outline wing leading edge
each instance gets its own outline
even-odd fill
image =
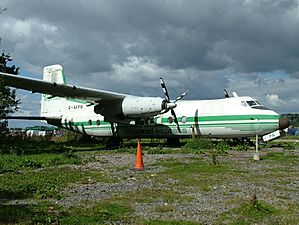
[[[5,73],[0,73],[0,77],[3,77],[4,85],[7,86],[23,89],[30,91],[34,93],[36,92],[40,93],[47,94],[54,96],[69,98],[73,98],[85,100],[91,102],[99,103],[101,101],[109,101],[122,100],[129,95],[101,90],[94,89],[71,85],[63,84],[30,78],[18,76],[13,75]]]

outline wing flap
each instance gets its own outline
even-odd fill
[[[58,84],[54,82],[50,82],[36,79],[18,76],[5,73],[0,73],[0,75],[3,79],[5,86],[8,86],[27,90],[29,91],[52,95],[53,96],[63,97],[67,97],[86,100],[89,101],[97,102],[109,100],[120,100],[124,99],[127,95],[118,93],[88,88],[70,85],[62,84]]]

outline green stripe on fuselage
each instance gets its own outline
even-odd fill
[[[181,118],[179,119],[180,125],[181,126],[189,126],[195,123],[200,123],[200,126],[205,127],[211,126],[212,127],[223,126],[225,127],[229,125],[229,126],[250,125],[250,126],[259,125],[263,126],[264,125],[272,126],[277,125],[279,117],[279,115],[237,115],[231,116],[233,115],[229,115],[227,116],[210,116],[196,117],[198,118],[192,117],[187,117],[187,121],[188,122],[184,123],[181,122]],[[80,122],[75,121],[77,122],[72,122],[73,124],[71,125],[80,126],[97,126],[106,125],[110,125],[110,123],[108,122],[100,121],[100,125],[98,125],[98,121],[91,121],[91,123],[88,121],[78,121]],[[163,118],[162,121],[162,125],[173,126],[177,126],[173,123],[169,123],[167,118]],[[275,121],[265,121],[268,120],[277,120],[277,122]],[[252,120],[252,122],[248,122],[248,120]],[[216,123],[208,123],[210,122],[218,122]],[[149,126],[153,125],[157,125],[155,124],[150,124]]]
[[[187,117],[187,122],[200,122],[227,121],[235,121],[254,120],[275,120],[279,119],[280,116],[278,115],[231,115],[213,116],[201,116],[199,115],[198,117],[194,116],[195,117]],[[163,118],[162,121],[162,123],[168,123],[168,118]],[[178,118],[178,121],[181,122],[182,118]]]

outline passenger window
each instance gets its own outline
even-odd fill
[[[168,120],[169,123],[173,123],[173,121],[174,121],[172,117],[169,117]]]
[[[88,122],[88,126],[89,124],[91,127],[92,123],[92,120],[89,120]]]
[[[181,119],[182,123],[186,123],[187,121],[186,115],[185,117],[184,115]]]

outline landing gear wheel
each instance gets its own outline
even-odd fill
[[[123,139],[119,137],[110,137],[107,142],[106,147],[106,148],[113,149],[123,147]]]
[[[180,147],[181,146],[180,139],[178,138],[167,138],[166,145],[172,147]]]

